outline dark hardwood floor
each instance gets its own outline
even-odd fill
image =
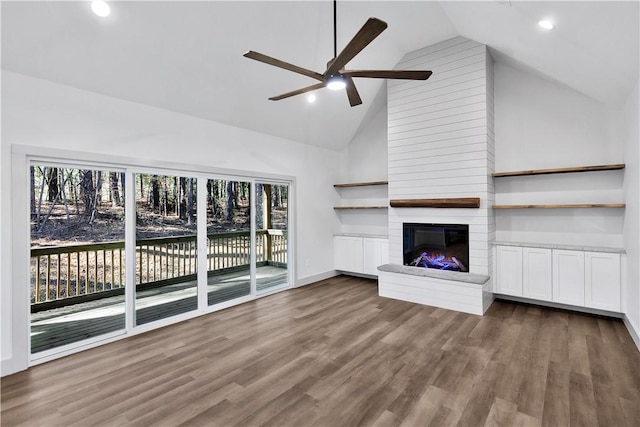
[[[457,425],[552,426],[638,426],[640,422],[640,354],[620,320],[497,300],[483,317],[378,297],[375,281],[340,276],[69,356],[2,379],[2,425],[47,426],[128,425],[183,426],[349,426],[362,425],[395,426]]]

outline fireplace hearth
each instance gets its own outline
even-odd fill
[[[469,272],[469,241],[468,224],[436,224],[414,223],[403,223],[403,265],[432,269],[463,272]]]

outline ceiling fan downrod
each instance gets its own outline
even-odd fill
[[[335,59],[337,56],[337,14],[336,10],[337,6],[337,0],[333,0],[333,6],[334,30],[334,53],[333,58]]]

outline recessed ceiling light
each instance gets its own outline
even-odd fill
[[[314,94],[310,94],[307,96],[307,100],[310,104],[311,103],[315,102],[316,98],[316,95]]]
[[[545,30],[551,30],[555,28],[554,24],[550,21],[545,19],[544,20],[540,20],[538,23],[538,26]]]
[[[110,8],[109,6],[105,1],[101,0],[96,0],[91,3],[91,8],[94,14],[101,17],[105,17],[109,16],[110,12]]]

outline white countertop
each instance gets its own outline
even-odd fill
[[[517,242],[495,241],[494,240],[493,245],[498,246],[506,246],[527,247],[551,249],[573,250],[580,251],[614,253],[626,253],[626,251],[622,248],[601,247],[595,246],[570,245],[560,244],[547,244],[524,242]]]

